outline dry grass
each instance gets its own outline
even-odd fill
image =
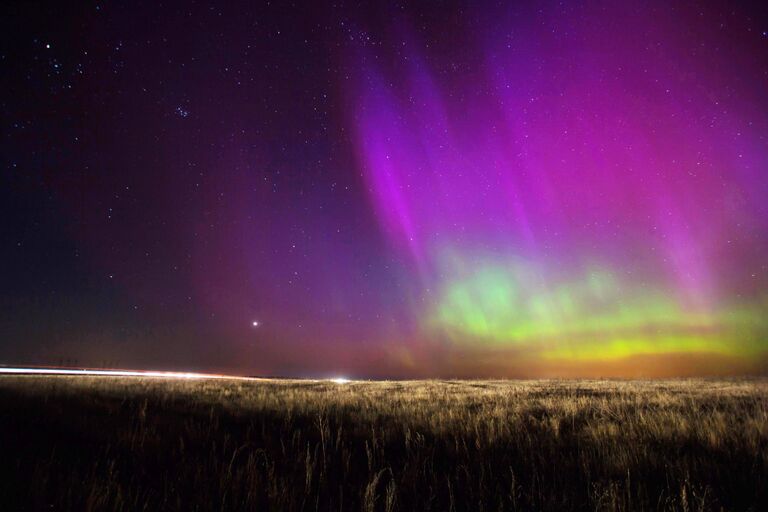
[[[3,504],[19,509],[110,510],[452,511],[545,510],[768,510],[768,382],[762,380],[621,382],[613,381],[444,381],[333,384],[329,382],[275,380],[257,381],[169,381],[156,378],[30,377],[0,377],[0,433],[4,444],[0,494]]]

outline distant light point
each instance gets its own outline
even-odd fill
[[[337,384],[345,384],[350,382],[350,379],[343,377],[338,377],[330,379],[333,382]]]
[[[260,325],[258,321],[253,321],[252,324],[253,327],[258,327]]]

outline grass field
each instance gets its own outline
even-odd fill
[[[0,435],[3,461],[0,477],[0,504],[3,510],[143,510],[396,511],[601,510],[768,510],[768,380],[607,381],[451,381],[334,383],[322,381],[171,380],[140,378],[37,376],[0,377]]]

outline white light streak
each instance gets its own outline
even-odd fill
[[[0,367],[0,374],[33,375],[69,375],[92,376],[135,377],[143,377],[177,379],[225,379],[258,380],[254,378],[216,374],[212,374],[188,372],[152,371],[136,370],[61,368],[35,368],[13,367]]]
[[[336,377],[329,380],[337,384],[345,384],[351,382],[350,379],[343,377]]]

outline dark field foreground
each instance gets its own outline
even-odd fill
[[[572,381],[443,381],[339,384],[307,381],[190,381],[107,377],[0,377],[0,434],[3,463],[0,470],[0,507],[4,510],[210,510],[336,511],[661,510],[768,510],[768,381],[682,381],[654,382]]]

